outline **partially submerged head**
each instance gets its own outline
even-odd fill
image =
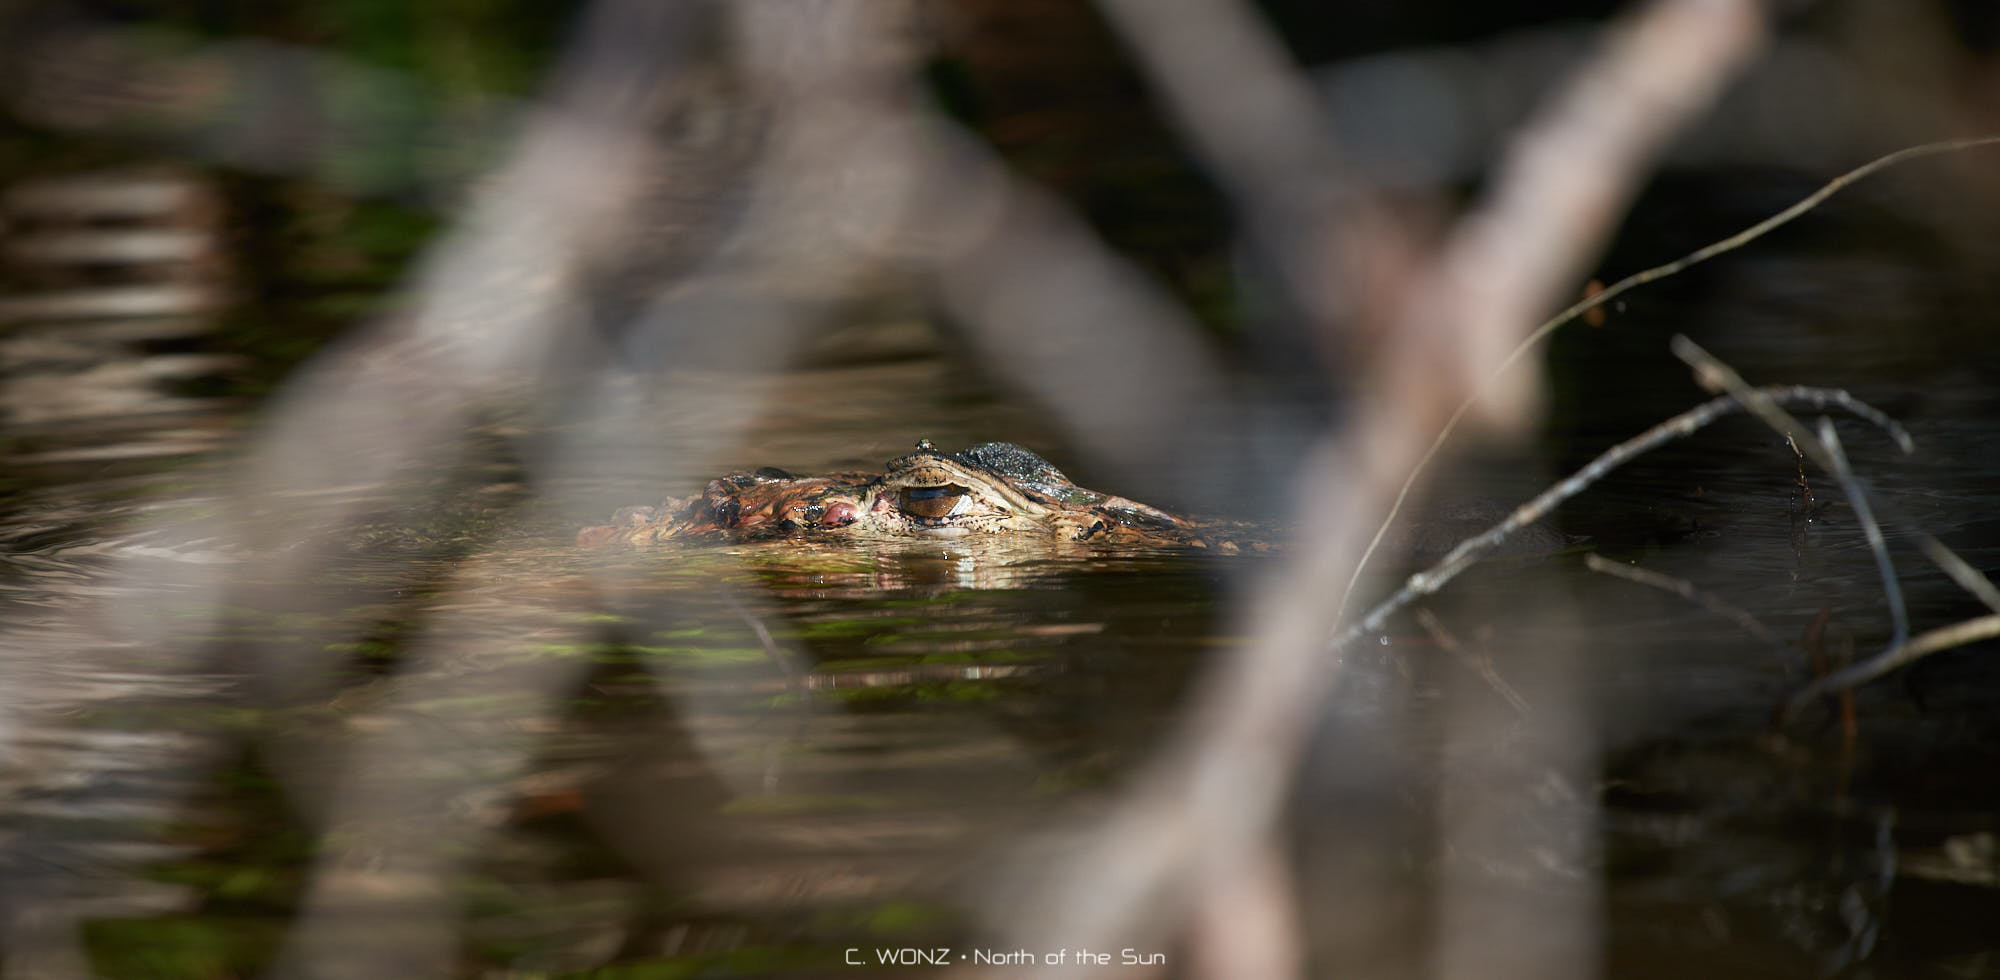
[[[911,454],[892,460],[882,474],[848,473],[822,477],[799,477],[774,469],[735,474],[712,482],[701,495],[631,520],[626,527],[590,528],[578,539],[593,544],[622,538],[640,544],[671,538],[808,535],[952,538],[979,535],[1043,536],[1061,540],[1121,539],[1190,544],[1182,520],[1142,504],[1079,487],[1046,460],[1017,444],[989,442],[958,453],[944,453],[925,440]]]

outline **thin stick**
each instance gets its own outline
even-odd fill
[[[1520,506],[1498,525],[1460,543],[1440,561],[1408,579],[1402,589],[1370,610],[1359,620],[1337,634],[1332,646],[1342,648],[1379,629],[1389,616],[1443,586],[1463,570],[1495,550],[1510,534],[1542,517],[1557,506],[1629,460],[1674,439],[1685,437],[1729,413],[1748,408],[1750,403],[1731,395],[1718,397],[1671,418],[1605,451],[1575,473]],[[1798,386],[1772,386],[1750,391],[1762,404],[1801,403],[1823,408],[1835,405],[1884,429],[1900,446],[1914,446],[1903,427],[1885,414],[1841,390]]]
[[[1883,169],[1913,159],[1985,146],[2000,145],[2000,135],[1924,143],[1889,153],[1836,177],[1797,203],[1729,237],[1713,243],[1674,261],[1636,273],[1569,307],[1530,337],[1527,343],[1534,343],[1545,332],[1636,287],[1674,275],[1692,266],[1741,247],[1805,214],[1844,188]]]
[[[1675,275],[1695,265],[1741,247],[1808,212],[1844,188],[1887,167],[1918,158],[2000,144],[2000,135],[1926,143],[1892,152],[1838,176],[1793,205],[1729,237],[1713,243],[1673,261],[1632,274],[1574,304],[1538,326],[1480,384],[1450,415],[1446,422],[1403,483],[1390,508],[1367,545],[1343,592],[1339,611],[1344,614],[1359,581],[1417,481],[1467,413],[1499,379],[1550,333],[1586,312],[1600,307],[1633,288]]]
[[[1848,798],[1855,764],[1856,748],[1858,744],[1858,712],[1853,689],[1847,688],[1841,690],[1837,699],[1840,723],[1840,749],[1838,779],[1835,798],[1837,806],[1844,806]],[[1843,662],[1851,662],[1855,643],[1851,635],[1843,639],[1842,648]]]
[[[1836,469],[1830,450],[1799,421],[1783,409],[1766,388],[1752,388],[1737,372],[1683,335],[1675,335],[1670,341],[1670,348],[1675,355],[1693,368],[1697,383],[1712,392],[1724,392],[1743,403],[1744,408],[1781,434],[1793,440],[1794,452],[1802,452],[1830,474]],[[1916,446],[1905,430],[1897,426],[1888,431],[1905,454],[1914,452]]]
[[[1763,642],[1785,653],[1790,654],[1790,646],[1758,620],[1754,615],[1685,579],[1612,561],[1594,553],[1584,555],[1584,562],[1587,569],[1678,595],[1734,623]]]
[[[1808,521],[1812,519],[1815,509],[1810,483],[1805,468],[1805,456],[1799,450],[1795,441],[1788,433],[1786,439],[1788,447],[1794,451],[1797,465],[1797,475],[1796,484],[1800,493],[1800,503],[1799,516]]]
[[[1852,471],[1831,420],[1822,415],[1819,425],[1819,436],[1834,466],[1833,474],[1840,485],[1862,527],[1881,576],[1893,626],[1889,648],[1901,646],[1908,639],[1908,621],[1904,599],[1887,547],[1864,490]]]
[[[1526,699],[1498,673],[1488,652],[1483,649],[1477,653],[1467,650],[1429,609],[1418,609],[1413,616],[1437,644],[1478,675],[1524,719],[1532,718],[1532,711]]]
[[[1845,456],[1836,442],[1830,443],[1808,433],[1802,424],[1759,389],[1752,388],[1734,370],[1684,336],[1676,334],[1670,345],[1675,354],[1694,369],[1697,382],[1711,390],[1724,390],[1777,431],[1792,437],[1795,451],[1801,451],[1829,473],[1835,474],[1862,522],[1883,577],[1893,625],[1892,639],[1887,649],[1875,657],[1809,685],[1806,690],[1829,688],[1831,678],[1853,676],[1855,683],[1872,678],[1902,662],[1895,659],[1898,651],[1909,650],[1907,619],[1900,590],[1866,501],[1846,464]],[[1897,440],[1906,453],[1914,450],[1914,445],[1905,436]],[[1796,711],[1798,695],[1786,710],[1786,718]],[[1884,665],[1872,673],[1865,672],[1872,665]],[[1830,422],[1822,429],[1822,435],[1831,431]]]
[[[1870,681],[1933,653],[1986,639],[2000,636],[2000,614],[1990,614],[1923,633],[1866,661],[1848,667],[1809,684],[1791,697],[1780,714],[1780,724],[1787,723],[1806,706],[1831,692],[1848,689]]]
[[[1896,620],[1896,638],[1888,649],[1868,660],[1821,678],[1794,694],[1781,713],[1780,722],[1789,721],[1805,705],[1831,691],[1848,689],[1876,678],[1931,653],[2000,635],[2000,615],[1989,615],[1935,630],[1906,641],[1907,623],[1903,616],[1900,590],[1894,587],[1893,571],[1886,566],[1886,555],[1878,552],[1878,564],[1884,569],[1892,615]],[[1836,441],[1826,443],[1806,434],[1801,424],[1769,398],[1767,389],[1751,389],[1736,372],[1683,336],[1676,336],[1671,344],[1675,354],[1695,368],[1697,380],[1707,387],[1724,388],[1777,431],[1794,434],[1796,447],[1838,478],[1846,469],[1845,458]],[[1865,499],[1851,483],[1851,474],[1841,482],[1858,514],[1866,507]],[[1871,548],[1876,547],[1879,536],[1871,517],[1864,520],[1864,527],[1871,532]],[[1906,434],[1897,440],[1907,453],[1914,448]]]
[[[808,672],[797,663],[793,657],[778,644],[766,624],[740,601],[730,587],[718,585],[716,592],[728,606],[753,632],[768,658],[786,674],[788,684],[800,694],[802,706],[810,706],[814,695]]]
[[[1937,564],[1956,582],[1996,612],[2000,612],[2000,592],[1986,576],[1972,567],[1950,549],[1932,537],[1924,535],[1918,540],[1926,555]]]

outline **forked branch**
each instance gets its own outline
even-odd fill
[[[1382,628],[1387,619],[1416,600],[1433,593],[1476,562],[1494,552],[1510,535],[1540,518],[1626,462],[1675,439],[1685,437],[1747,405],[1733,395],[1721,396],[1673,417],[1609,449],[1569,476],[1517,508],[1505,520],[1480,534],[1462,541],[1445,557],[1423,571],[1411,576],[1399,591],[1376,606],[1337,636],[1333,646],[1340,649]],[[1906,450],[1914,445],[1904,427],[1885,414],[1841,390],[1798,386],[1776,386],[1751,390],[1759,404],[1806,404],[1818,408],[1839,407],[1878,426]]]

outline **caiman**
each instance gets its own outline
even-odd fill
[[[714,479],[701,494],[651,507],[624,508],[608,524],[584,528],[577,537],[580,547],[599,547],[623,542],[641,546],[676,539],[747,539],[800,535],[951,538],[978,535],[1044,536],[1050,540],[1213,547],[1230,552],[1239,548],[1238,536],[1218,535],[1219,525],[1198,523],[1129,499],[1080,487],[1042,457],[1014,443],[989,442],[955,453],[942,452],[923,439],[912,454],[889,461],[885,473],[844,472],[821,476],[799,476],[771,467]]]
[[[1249,525],[1184,518],[1129,499],[1080,487],[1042,457],[1014,443],[988,442],[957,453],[945,453],[923,439],[912,454],[889,461],[885,473],[847,472],[803,477],[770,467],[713,480],[701,494],[651,507],[629,507],[616,512],[610,524],[584,528],[576,539],[580,547],[597,548],[623,543],[641,547],[672,540],[739,540],[815,536],[830,538],[955,538],[982,535],[1010,535],[1020,539],[1182,546],[1230,552],[1268,549]],[[1430,560],[1507,516],[1506,506],[1481,500],[1455,500],[1396,530],[1387,545],[1411,559]],[[1538,525],[1522,529],[1499,549],[1503,555],[1540,555],[1562,550],[1567,542],[1561,533]]]

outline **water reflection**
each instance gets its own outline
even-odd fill
[[[1233,642],[1217,625],[1231,588],[1268,556],[1000,541],[768,541],[589,555],[566,546],[576,527],[524,489],[519,473],[473,460],[470,480],[416,514],[378,507],[392,496],[347,495],[380,518],[344,528],[308,581],[268,580],[270,556],[230,549],[197,529],[221,498],[192,489],[177,504],[104,502],[77,485],[6,525],[12,683],[0,707],[15,754],[7,773],[12,879],[123,942],[155,942],[164,923],[251,937],[236,962],[263,964],[306,910],[333,924],[324,942],[419,918],[422,877],[389,870],[411,835],[468,842],[449,882],[469,903],[456,925],[477,963],[558,970],[620,960],[719,963],[753,949],[792,964],[825,964],[859,934],[949,943],[962,934],[964,898],[1022,845],[1108,798],[1155,742],[1208,654]],[[1912,903],[1982,903],[1978,875],[1985,729],[1963,727],[1994,678],[1979,657],[1940,660],[1911,679],[1916,701],[1892,686],[1862,692],[1868,751],[1855,760],[1819,734],[1765,735],[1770,710],[1810,669],[1679,600],[1594,576],[1563,555],[1478,569],[1431,608],[1514,686],[1542,649],[1575,645],[1596,651],[1572,681],[1610,758],[1602,788],[1504,768],[1508,784],[1554,795],[1494,818],[1519,828],[1481,873],[1595,875],[1593,867],[1527,868],[1535,834],[1562,825],[1541,808],[1599,795],[1613,958],[1656,959],[1664,943],[1694,964],[1852,962]],[[1565,515],[1598,552],[1724,590],[1786,636],[1825,610],[1860,649],[1880,630],[1874,574],[1849,515],[1836,505],[1801,529],[1789,510],[1796,465],[1746,426],[1719,430],[1687,454],[1649,461]],[[1536,737],[1550,704],[1530,693],[1524,712],[1477,670],[1403,622],[1343,697],[1297,806],[1303,869],[1372,867],[1362,880],[1406,892],[1464,860],[1393,832],[1437,819],[1441,772]],[[1884,445],[1852,439],[1858,467],[1979,561],[1984,492],[1957,449],[1905,465]],[[124,641],[102,627],[110,611],[147,607],[171,623],[188,612],[167,566],[207,568],[233,607],[171,648]],[[1389,903],[1368,934],[1326,929],[1328,958],[1423,935]],[[1964,614],[1954,587],[1911,561],[1906,583],[1919,622]],[[1978,447],[1992,440],[1977,420],[1930,417],[1917,427],[1926,446]],[[1523,619],[1555,595],[1587,612],[1574,622]],[[1496,725],[1467,731],[1446,723],[1472,703],[1493,709]],[[358,895],[385,903],[359,921],[333,914]],[[1346,908],[1352,895],[1308,887],[1315,908]],[[853,391],[824,369],[794,383]],[[884,399],[883,419],[908,409],[907,387]],[[594,495],[634,497],[617,476]],[[110,556],[140,571],[106,577]],[[173,521],[130,525],[148,510]]]
[[[258,937],[241,962],[264,962],[299,915],[364,895],[412,923],[421,878],[381,870],[411,832],[474,842],[451,881],[471,902],[460,925],[477,962],[565,970],[616,959],[721,962],[745,949],[821,964],[881,916],[897,941],[958,936],[963,896],[1020,846],[1108,796],[1156,740],[1206,655],[1234,641],[1217,629],[1232,583],[1269,557],[983,541],[753,542],[586,555],[564,545],[575,529],[498,471],[434,507],[428,524],[404,516],[350,528],[300,604],[289,590],[263,591],[261,558],[163,527],[101,533],[69,523],[117,512],[78,501],[11,524],[9,632],[20,650],[4,716],[19,751],[9,772],[9,824],[64,865],[12,869],[17,880],[125,938],[167,921]],[[1614,921],[1658,923],[1658,936],[1709,936],[1700,963],[1860,957],[1865,929],[1891,921],[1883,869],[1898,869],[1897,896],[1977,871],[1978,732],[1952,730],[1992,678],[1976,659],[1942,662],[1914,681],[1927,710],[1889,689],[1864,692],[1873,756],[1844,778],[1823,741],[1762,736],[1770,709],[1808,669],[1677,600],[1585,574],[1571,555],[1478,569],[1432,609],[1515,685],[1541,648],[1578,644],[1599,651],[1577,680],[1610,758],[1602,848]],[[1786,506],[1793,475],[1778,447],[1739,447],[1747,428],[1632,476],[1641,485],[1581,499],[1569,519],[1605,554],[1716,587],[1787,634],[1830,606],[1844,635],[1873,636],[1874,572],[1843,509],[1825,512],[1800,537]],[[1309,829],[1329,807],[1350,815],[1333,841],[1307,829],[1303,869],[1400,853],[1430,876],[1454,858],[1371,832],[1436,818],[1438,766],[1530,737],[1549,705],[1512,706],[1487,679],[1404,623],[1345,695],[1296,818]],[[110,580],[101,569],[108,556],[200,566],[222,577],[236,607],[183,651],[128,645],[89,625],[107,608],[176,608],[148,573]],[[1888,449],[1854,439],[1859,465],[1950,534],[1977,527],[1979,491],[1922,469],[1898,470]],[[1913,573],[1908,583],[1918,619],[1956,616],[1965,605],[1939,576]],[[1391,916],[1372,937],[1329,929],[1328,957],[1422,930]],[[1615,958],[1654,957],[1664,939],[1630,926],[1612,930]],[[1576,622],[1538,623],[1519,616],[1561,593],[1589,612]],[[1980,430],[1933,419],[1919,431],[1935,445],[1980,445]],[[398,815],[359,839],[337,829],[363,826],[370,782]],[[1473,702],[1498,711],[1497,728],[1462,732],[1442,723]],[[1574,797],[1590,788],[1526,772],[1512,783]],[[1383,888],[1413,888],[1410,867],[1380,866]],[[1556,826],[1532,806],[1510,817],[1526,832]],[[329,829],[340,843],[333,863],[307,843]],[[170,513],[197,517],[213,501],[196,492]],[[1503,870],[1534,848],[1496,840]],[[175,881],[169,888],[132,877],[140,863]],[[341,923],[327,941],[372,928],[372,918]],[[309,892],[301,882],[317,861],[328,884]]]
[[[1236,646],[1217,612],[1267,558],[1009,542],[773,542],[586,557],[566,546],[585,516],[691,489],[729,469],[873,467],[924,435],[952,445],[1015,438],[1069,464],[1058,431],[1130,475],[1180,470],[1181,489],[1224,504],[1268,494],[1296,464],[1295,406],[1266,404],[1254,435],[1208,415],[1230,384],[1184,334],[1157,343],[1144,325],[1179,318],[1045,201],[969,151],[942,186],[844,211],[825,174],[875,189],[905,131],[810,101],[748,107],[792,116],[783,132],[696,84],[656,157],[561,126],[532,140],[469,225],[504,229],[439,263],[421,314],[388,324],[303,377],[252,465],[225,479],[203,464],[162,476],[66,467],[213,445],[204,399],[167,397],[154,381],[227,366],[180,349],[186,325],[153,321],[14,332],[0,344],[0,370],[91,365],[54,385],[10,384],[6,407],[52,441],[10,459],[52,468],[1,525],[9,679],[0,695],[0,898],[7,902],[6,966],[21,972],[251,974],[277,963],[329,963],[369,975],[644,968],[746,973],[828,968],[854,942],[956,943],[974,890],[1128,781],[1215,652]],[[1440,934],[1482,954],[1545,938],[1544,922],[1591,930],[1601,907],[1613,970],[1832,972],[1872,958],[1888,965],[1991,962],[1991,658],[1947,658],[1825,710],[1826,728],[1772,732],[1768,712],[1813,667],[1672,598],[1588,575],[1562,554],[1485,568],[1427,607],[1439,629],[1400,622],[1350,668],[1294,788],[1289,840],[1313,962],[1412,970]],[[1589,548],[1715,589],[1834,658],[1880,642],[1879,589],[1848,513],[1788,511],[1795,465],[1764,432],[1745,427],[1648,460],[1562,515]],[[1992,561],[1991,357],[1974,326],[1939,333],[1880,375],[1853,357],[1926,320],[1927,271],[1880,273],[1886,249],[1832,264],[1743,264],[1770,300],[1733,322],[1736,349],[1771,379],[1866,384],[1900,399],[1935,456],[1911,465],[1857,439],[1855,460],[1877,491],[1987,567]],[[1629,368],[1695,315],[1678,306],[1578,341],[1561,355],[1579,403],[1558,417],[1560,453],[1585,455],[1686,404],[1685,378],[1634,383]],[[1060,424],[989,392],[883,276],[890,258],[965,247],[971,258],[932,270],[990,360],[1072,416]],[[809,320],[859,292],[874,305],[792,371],[774,368]],[[851,92],[778,52],[825,46],[773,42],[750,53],[789,92]],[[1968,604],[1936,573],[1906,572],[1920,621],[1963,616]],[[601,64],[644,68],[664,49],[606,20],[592,43],[645,49]],[[1473,917],[1453,893],[1521,899],[1522,923]],[[655,226],[618,224],[641,190],[683,201]],[[56,444],[120,414],[141,421],[106,444]],[[885,214],[927,210],[965,220],[913,236]],[[591,110],[647,115],[623,82]],[[87,299],[160,304],[183,295],[103,289]],[[1439,491],[1447,498],[1523,483],[1520,472]],[[1891,540],[1912,569],[1908,527]]]
[[[1209,651],[1228,560],[1160,550],[885,541],[852,548],[777,542],[601,556],[550,546],[573,529],[546,521],[507,522],[519,499],[473,490],[456,519],[503,530],[450,558],[435,557],[441,539],[412,526],[357,528],[345,553],[322,566],[303,605],[257,554],[210,555],[162,527],[106,540],[82,534],[10,563],[40,597],[63,596],[58,616],[10,605],[10,633],[47,656],[16,664],[15,685],[60,712],[22,713],[8,820],[47,844],[88,839],[93,863],[14,879],[122,937],[147,937],[152,921],[245,935],[251,962],[275,955],[276,938],[309,909],[331,943],[367,931],[419,922],[431,891],[407,866],[415,834],[478,843],[451,880],[475,900],[464,927],[476,958],[575,969],[605,957],[703,957],[770,943],[811,921],[909,920],[897,934],[953,928],[960,891],[1033,827],[1114,783],[1164,721],[1189,670]],[[122,561],[213,562],[232,608],[179,652],[112,647],[86,624],[101,607],[177,607],[138,576],[107,580],[94,557],[115,543]],[[142,887],[122,870],[135,860],[163,870],[175,888]],[[48,716],[81,711],[98,720],[74,733]],[[378,912],[351,921],[341,909],[363,894]],[[315,830],[333,833],[330,855],[305,846]],[[845,943],[840,929],[807,934]],[[625,582],[611,598],[596,583]]]

